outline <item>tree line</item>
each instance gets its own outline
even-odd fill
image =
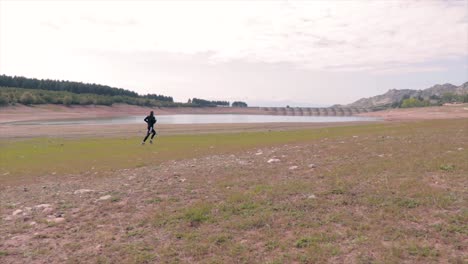
[[[13,105],[18,103],[27,105],[38,104],[88,105],[111,105],[116,103],[120,103],[143,106],[174,107],[182,106],[183,107],[230,107],[230,102],[226,101],[212,100],[208,100],[197,98],[189,99],[188,103],[176,103],[171,96],[167,96],[155,94],[140,95],[132,91],[103,85],[77,82],[28,78],[20,76],[14,76],[0,75],[0,106],[5,105]],[[232,104],[233,107],[247,107],[247,103],[237,101]]]
[[[92,94],[82,93],[78,94],[65,91],[55,91],[35,89],[0,87],[0,106],[20,104],[30,105],[39,104],[51,104],[74,105],[106,105],[110,106],[117,103],[129,104],[129,105],[165,107],[188,106],[185,104],[163,101],[142,97],[132,97],[119,95],[115,96]]]
[[[203,107],[209,107],[224,106],[228,106],[231,104],[227,101],[213,101],[202,99],[197,98],[193,98],[188,100],[188,104],[190,104]]]
[[[79,94],[93,94],[107,96],[124,96],[134,98],[144,98],[167,102],[173,102],[173,97],[154,94],[149,94],[141,96],[135,92],[121,88],[117,88],[104,85],[69,81],[45,79],[28,78],[20,76],[14,76],[0,75],[0,87],[5,87],[20,88],[46,90],[69,92]]]
[[[233,107],[246,107],[248,106],[247,103],[239,101],[234,101],[231,105],[229,101],[213,101],[202,99],[196,98],[192,98],[194,99],[189,99],[187,103],[195,106],[208,107],[218,107],[216,106],[229,107],[230,105]]]

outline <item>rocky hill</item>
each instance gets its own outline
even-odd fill
[[[376,107],[387,107],[391,106],[400,102],[405,98],[415,97],[416,98],[422,98],[425,100],[430,100],[434,98],[442,98],[445,94],[464,95],[468,94],[468,82],[465,82],[463,85],[457,86],[448,83],[443,85],[438,84],[426,89],[422,90],[402,89],[403,90],[393,89],[390,90],[384,94],[368,98],[363,98],[353,103],[346,105],[346,107],[371,108]]]

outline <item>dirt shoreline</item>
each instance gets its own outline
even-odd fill
[[[451,105],[432,107],[413,108],[399,109],[392,109],[381,111],[365,113],[366,114],[358,114],[358,116],[374,117],[381,118],[386,121],[409,121],[424,120],[447,119],[451,119],[468,118],[468,104],[460,104],[456,105]]]

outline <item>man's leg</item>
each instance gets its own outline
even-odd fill
[[[156,132],[153,128],[151,134],[153,135],[151,136],[150,143],[152,143],[152,141],[155,135],[156,135]]]
[[[148,137],[149,137],[150,133],[150,129],[148,129],[147,133],[144,139],[143,140],[142,144],[144,144]]]

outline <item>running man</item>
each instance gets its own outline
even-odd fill
[[[144,145],[146,141],[150,134],[152,134],[150,141],[151,145],[153,143],[153,139],[156,134],[156,132],[154,129],[154,125],[157,121],[154,115],[154,113],[155,112],[151,111],[149,116],[145,117],[144,121],[147,123],[147,133],[141,144]]]

